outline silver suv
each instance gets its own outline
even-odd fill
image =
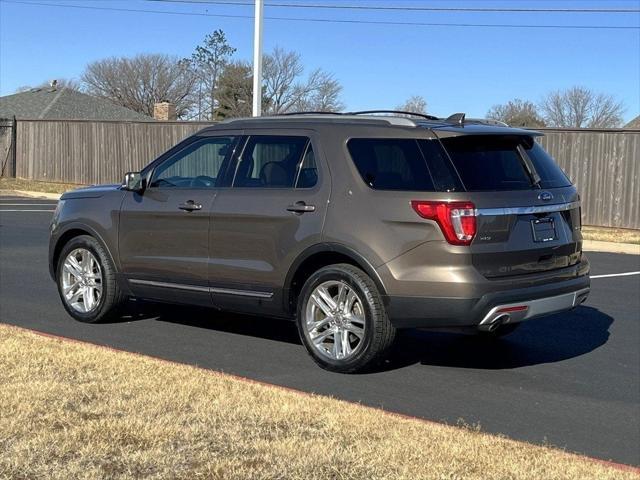
[[[446,119],[368,114],[305,114],[227,121],[205,129],[175,146],[138,173],[127,173],[123,185],[89,187],[64,194],[53,218],[50,243],[50,270],[68,314],[83,322],[99,322],[120,313],[128,297],[210,306],[223,310],[293,319],[297,324],[302,342],[318,365],[333,371],[359,372],[384,357],[399,328],[457,327],[492,336],[508,334],[524,320],[573,308],[585,300],[589,292],[589,265],[582,253],[579,197],[573,184],[535,140],[539,133],[466,118],[460,113]]]

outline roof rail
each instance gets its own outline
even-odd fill
[[[397,114],[410,116],[414,116],[424,118],[430,120],[439,120],[439,118],[432,115],[425,114],[421,113],[413,112],[398,110],[364,110],[366,111],[345,112],[344,115],[362,115],[382,113],[393,114]]]
[[[276,114],[276,116],[283,116],[304,115],[342,115],[344,114],[340,112],[326,111],[301,111],[297,112],[289,112]]]

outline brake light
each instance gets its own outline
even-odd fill
[[[469,245],[472,241],[477,231],[476,216],[476,212],[474,204],[470,202],[453,202],[419,201],[415,200],[411,202],[412,207],[418,215],[424,218],[436,221],[440,227],[448,243],[455,245]]]

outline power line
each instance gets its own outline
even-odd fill
[[[437,27],[457,27],[464,28],[468,27],[491,28],[563,29],[594,30],[640,30],[640,26],[579,25],[545,25],[523,24],[509,24],[457,23],[433,22],[393,21],[359,20],[316,18],[290,17],[265,16],[264,20],[291,21],[317,23],[356,24],[406,26]],[[138,13],[163,14],[168,15],[230,18],[253,19],[252,15],[217,14],[194,12],[186,12],[108,7],[37,2],[14,0],[0,0],[0,3],[5,3],[38,6],[81,9]]]
[[[434,7],[412,6],[387,6],[308,4],[282,3],[268,2],[264,6],[306,9],[324,9],[347,10],[380,11],[415,11],[438,12],[465,12],[488,13],[640,13],[640,9],[602,8],[504,8],[482,7]],[[143,0],[150,2],[181,4],[200,4],[246,6],[253,6],[254,2],[244,1],[222,0]]]

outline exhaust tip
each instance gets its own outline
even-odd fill
[[[497,316],[490,324],[488,328],[489,333],[494,331],[502,325],[510,322],[511,318],[512,317],[508,314],[502,314],[498,316]]]

